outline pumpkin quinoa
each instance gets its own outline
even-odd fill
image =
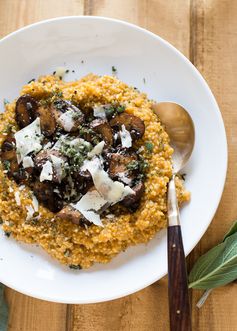
[[[77,81],[71,82],[66,82],[54,76],[44,76],[25,85],[21,91],[21,95],[30,95],[38,100],[47,97],[53,91],[67,100],[71,100],[80,107],[90,107],[96,104],[105,104],[118,103],[125,106],[125,112],[139,117],[145,123],[145,131],[143,137],[136,142],[136,149],[140,149],[141,155],[149,165],[144,183],[145,189],[137,210],[132,213],[122,206],[113,206],[113,217],[102,217],[103,227],[94,225],[88,226],[82,226],[61,218],[55,217],[55,213],[46,208],[40,202],[38,211],[33,218],[27,219],[27,206],[32,205],[33,192],[27,185],[19,185],[12,179],[8,177],[2,163],[0,163],[0,213],[3,230],[17,240],[31,244],[35,243],[39,245],[54,258],[61,263],[77,268],[89,268],[94,262],[107,263],[116,255],[129,246],[147,242],[153,238],[156,233],[167,225],[167,211],[166,202],[167,185],[172,174],[172,164],[171,159],[173,151],[169,144],[169,138],[158,118],[151,110],[151,104],[146,95],[120,81],[116,77],[106,76],[101,77],[91,74]],[[0,146],[2,145],[9,131],[15,132],[19,130],[15,118],[15,110],[16,102],[5,104],[6,111],[0,115]],[[177,177],[176,182],[179,203],[188,201],[190,197],[188,192],[184,188],[182,179]]]

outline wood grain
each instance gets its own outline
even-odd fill
[[[235,201],[237,194],[237,187],[235,183],[237,179],[236,165],[237,161],[237,119],[236,115],[237,99],[237,68],[236,64],[237,44],[237,1],[231,0],[103,0],[0,0],[0,38],[22,26],[47,18],[68,15],[98,15],[112,17],[125,20],[142,26],[165,38],[192,60],[206,78],[218,100],[225,122],[228,137],[229,149],[229,166],[227,180],[222,200],[212,224],[204,237],[188,259],[190,267],[201,254],[222,239],[224,233],[237,214],[237,205]],[[28,297],[9,289],[6,292],[10,308],[10,316],[9,331],[16,331],[92,331],[121,331],[165,331],[169,330],[167,296],[167,279],[165,278],[151,286],[130,296],[106,303],[90,305],[65,305],[49,303]],[[215,290],[211,295],[202,309],[198,310],[195,306],[202,292],[192,290],[193,331],[235,331],[237,323],[236,307],[237,301],[237,291],[236,282],[226,287]]]
[[[181,226],[179,225],[168,226],[168,283],[169,305],[170,327],[171,331],[192,331],[191,318],[191,312],[189,299],[189,295],[187,275],[187,270],[184,252],[181,230]]]
[[[237,44],[237,1],[220,0],[216,1],[210,0],[192,0],[191,35],[194,36],[192,46],[192,60],[206,79],[218,101],[224,120],[227,133],[229,154],[229,164],[226,184],[222,199],[214,219],[206,234],[190,256],[190,265],[203,253],[222,240],[223,236],[237,215],[237,205],[235,202],[237,195],[237,188],[236,184],[237,176],[236,170],[237,158],[237,119],[236,115],[237,99],[237,68],[235,64],[236,60]],[[199,291],[193,291],[192,299],[193,305],[193,322],[197,330],[222,331],[232,331],[236,330],[237,318],[235,307],[237,303],[237,289],[236,282],[232,284],[216,290],[210,296],[201,310],[195,309],[195,305],[201,294]]]

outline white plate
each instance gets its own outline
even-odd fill
[[[0,41],[0,101],[4,98],[12,100],[18,96],[21,87],[29,80],[43,74],[52,73],[58,65],[76,70],[67,79],[74,79],[91,72],[99,74],[111,74],[112,65],[117,67],[119,79],[148,93],[149,97],[159,101],[176,101],[188,109],[194,121],[196,130],[196,143],[192,157],[186,170],[187,174],[186,186],[192,193],[192,201],[181,211],[183,237],[186,255],[190,252],[198,242],[210,224],[219,202],[225,181],[227,162],[227,148],[225,131],[221,115],[216,102],[207,84],[191,63],[177,50],[161,38],[139,27],[120,21],[98,17],[64,17],[37,23],[14,32]],[[129,249],[115,258],[112,262],[106,265],[97,265],[86,271],[73,271],[61,266],[38,248],[17,243],[0,233],[0,281],[20,292],[39,298],[51,301],[70,303],[90,303],[110,300],[127,295],[145,287],[159,279],[167,273],[166,250],[166,232],[159,233],[148,245],[141,245]]]

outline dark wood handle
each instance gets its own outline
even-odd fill
[[[191,316],[189,299],[187,277],[186,263],[185,258],[182,239],[181,229],[180,225],[168,227],[168,280],[169,302],[170,324],[170,331],[191,331]]]

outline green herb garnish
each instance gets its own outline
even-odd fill
[[[117,70],[115,66],[112,66],[112,73],[116,74],[117,72]]]
[[[11,164],[9,160],[3,160],[2,163],[5,170],[10,171]]]
[[[5,97],[3,100],[4,107],[5,106],[10,103],[9,100],[8,101]]]
[[[139,161],[135,160],[131,161],[128,165],[127,163],[127,169],[131,171],[136,170],[140,169],[139,168]]]
[[[29,80],[27,84],[31,84],[30,83],[35,81],[37,79],[34,78],[30,80],[30,82]]]
[[[121,113],[125,111],[126,107],[123,105],[119,105],[116,109],[118,113]]]
[[[149,142],[145,142],[145,146],[148,151],[148,152],[152,153],[153,151],[154,146],[153,143]]]

